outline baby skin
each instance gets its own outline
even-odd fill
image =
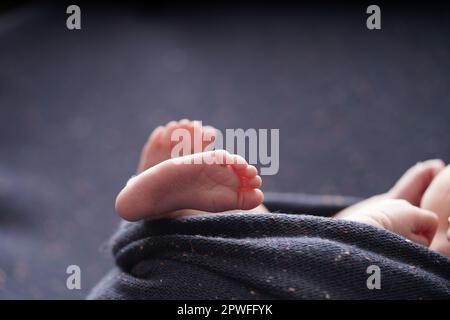
[[[432,241],[430,248],[431,249],[449,257],[450,257],[450,227],[449,229],[450,221],[450,165],[449,165],[440,172],[432,182],[421,199],[421,207],[437,214],[438,218],[438,226],[436,234]]]
[[[240,156],[231,154],[224,150],[207,151],[214,140],[215,129],[208,126],[202,127],[199,122],[186,120],[173,121],[164,126],[158,127],[150,136],[142,151],[137,173],[116,198],[116,210],[123,219],[133,221],[229,211],[248,212],[269,212],[262,204],[264,197],[260,189],[262,181],[255,167],[250,165]],[[429,160],[413,167],[404,174],[390,191],[361,202],[338,213],[335,218],[349,220],[367,224],[396,233],[410,240],[450,257],[450,249],[448,221],[450,213],[450,166],[443,170],[445,164],[439,160]],[[202,143],[199,148],[191,150],[191,155],[174,157],[172,150],[179,141],[173,141],[172,133],[179,128],[201,135]]]
[[[207,212],[220,212],[232,210],[249,210],[257,207],[263,203],[263,194],[260,189],[262,181],[255,167],[248,164],[244,158],[231,154],[224,150],[218,150],[202,152],[175,158],[171,158],[171,151],[175,144],[171,138],[173,131],[181,128],[187,130],[193,135],[195,131],[203,137],[208,136],[208,141],[203,140],[201,151],[205,150],[214,140],[215,129],[208,127],[201,128],[198,122],[185,120],[177,122],[170,122],[164,127],[158,127],[152,134],[143,149],[138,170],[138,175],[129,180],[128,184],[118,195],[116,201],[116,210],[122,218],[131,221],[151,218],[171,217],[196,214]]]
[[[450,258],[450,165],[444,168],[444,163],[439,160],[430,160],[419,164],[407,171],[395,186],[387,193],[364,201],[341,212],[337,216],[341,218],[365,223],[380,227],[403,236],[408,239],[428,247],[432,250]],[[363,216],[357,212],[364,212]]]

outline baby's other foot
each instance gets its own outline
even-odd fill
[[[346,217],[344,219],[363,223],[387,230],[400,235],[408,239],[417,243],[428,247],[432,242],[438,226],[438,219],[435,213],[412,205],[405,200],[391,199],[385,199],[364,208],[362,212],[353,214]]]
[[[216,129],[210,126],[202,126],[200,121],[192,121],[185,119],[178,121],[172,121],[163,126],[157,127],[152,133],[148,139],[142,150],[137,172],[140,173],[153,166],[161,162],[172,158],[172,152],[174,147],[179,143],[181,139],[174,139],[176,138],[174,134],[177,129],[187,130],[185,132],[189,134],[191,147],[188,154],[192,154],[206,150],[207,147],[212,144],[216,137]],[[198,141],[201,145],[197,146],[195,145]],[[194,137],[201,137],[195,141]]]
[[[255,167],[248,164],[245,159],[237,155],[233,155],[224,150],[217,150],[194,154],[164,161],[150,168],[134,178],[130,182],[119,194],[116,200],[116,209],[120,216],[126,220],[135,221],[147,218],[160,218],[167,214],[178,210],[191,209],[212,212],[220,212],[237,209],[248,210],[255,208],[263,202],[263,194],[260,188],[262,181]]]
[[[450,210],[450,165],[449,165],[437,175],[425,193],[422,200],[421,205],[422,208],[435,212],[439,218],[439,226],[435,237],[430,247],[431,249],[440,253],[450,258],[450,232],[449,228]]]

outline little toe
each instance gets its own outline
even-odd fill
[[[249,189],[251,190],[241,191],[238,194],[238,203],[239,209],[244,210],[250,210],[256,207],[262,203],[263,203],[264,197],[263,192],[259,189]]]

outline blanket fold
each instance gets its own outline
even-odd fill
[[[450,260],[423,247],[407,241],[401,237],[386,231],[358,223],[315,216],[283,214],[246,214],[242,213],[187,217],[169,220],[124,223],[113,238],[112,247],[117,266],[94,288],[88,298],[93,299],[446,299],[450,298]],[[372,273],[367,273],[367,268],[372,265],[379,266],[381,289],[368,289],[367,282]]]

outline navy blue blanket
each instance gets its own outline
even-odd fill
[[[269,214],[223,214],[182,218],[150,222],[124,223],[113,238],[112,247],[117,266],[91,292],[89,299],[446,299],[450,298],[450,260],[423,247],[407,241],[403,238],[392,233],[362,224],[316,216],[273,213]],[[379,267],[379,289],[373,288],[374,274],[368,266]],[[332,210],[325,205],[317,214],[325,215]],[[344,199],[343,205],[349,203],[348,199]],[[283,204],[283,198],[277,204]],[[372,286],[367,285],[368,279]]]

